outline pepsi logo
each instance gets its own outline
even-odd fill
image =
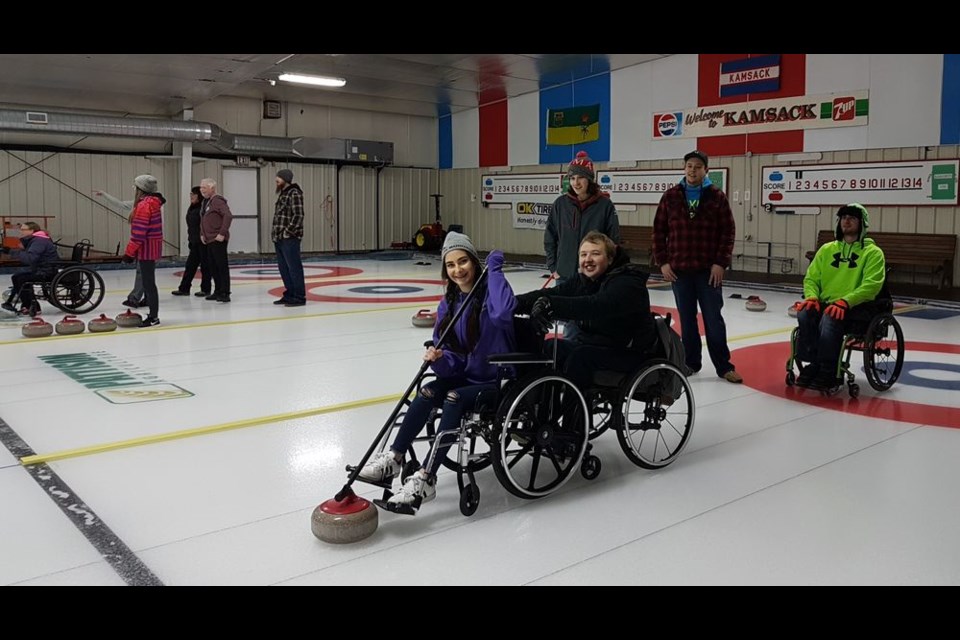
[[[675,135],[679,129],[679,121],[675,114],[671,113],[659,115],[657,123],[657,130],[661,136],[669,137]]]

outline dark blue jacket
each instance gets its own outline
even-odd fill
[[[12,252],[12,256],[28,267],[27,269],[21,269],[20,272],[27,272],[42,275],[50,275],[56,271],[56,267],[53,263],[60,260],[56,247],[46,231],[37,231],[29,237],[21,238],[21,243],[25,249]]]

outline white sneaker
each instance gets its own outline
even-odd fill
[[[429,480],[419,471],[409,476],[403,485],[400,491],[391,497],[388,501],[389,504],[398,505],[406,505],[416,509],[423,503],[433,500],[436,496],[435,479]]]
[[[390,481],[396,476],[400,474],[403,463],[396,460],[393,452],[389,450],[377,454],[365,464],[358,475],[358,478],[369,482],[382,483]]]

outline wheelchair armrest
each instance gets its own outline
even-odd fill
[[[512,353],[494,354],[488,357],[488,363],[498,365],[521,364],[553,364],[552,358],[546,358],[543,354],[523,352],[510,352]]]

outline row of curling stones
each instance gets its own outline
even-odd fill
[[[73,315],[68,315],[54,325],[47,322],[38,316],[30,322],[22,325],[22,334],[29,338],[46,337],[56,333],[62,335],[73,335],[82,333],[87,327],[91,333],[98,333],[114,331],[118,327],[139,327],[142,320],[142,315],[128,310],[112,319],[103,314],[89,321],[86,326],[83,321]]]
[[[746,309],[750,311],[764,311],[768,305],[758,296],[749,296],[745,303]],[[798,313],[797,305],[803,302],[802,301],[798,301],[798,302],[788,307],[786,311],[788,316],[792,318],[796,318]]]

